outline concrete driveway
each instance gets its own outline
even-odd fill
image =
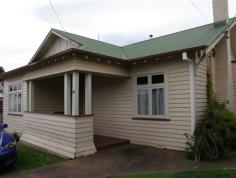
[[[122,175],[130,173],[141,172],[173,171],[180,170],[198,169],[215,168],[223,168],[227,167],[232,168],[236,167],[236,155],[232,156],[229,160],[215,163],[204,162],[200,164],[197,164],[185,158],[185,153],[181,152],[164,150],[148,147],[129,144],[128,145],[124,145],[110,148],[100,151],[94,155],[80,158],[76,160],[71,160],[60,163],[55,165],[49,166],[34,170],[13,174],[6,176],[2,176],[8,178],[103,178],[109,175]]]

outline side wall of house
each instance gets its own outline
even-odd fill
[[[208,63],[209,63],[207,59],[206,58],[201,61],[202,62],[198,61],[196,62],[201,62],[197,65],[195,65],[195,95],[196,117],[196,121],[198,121],[203,117],[207,107],[207,77]]]
[[[190,90],[189,63],[176,59],[166,59],[166,61],[158,61],[153,63],[139,64],[134,65],[131,70],[132,76],[133,77],[125,79],[98,77],[93,77],[93,105],[95,128],[95,134],[129,139],[133,143],[147,145],[160,148],[164,148],[178,150],[184,150],[186,146],[186,142],[185,133],[190,134],[191,132],[190,105]],[[135,88],[133,83],[135,76],[142,74],[148,74],[163,73],[163,72],[167,74],[168,86],[167,92],[168,92],[168,116],[169,121],[147,120],[136,120],[132,119],[136,113],[133,112],[134,104],[134,94]]]
[[[232,111],[235,111],[235,99],[233,91],[233,81],[232,76],[233,74],[231,60],[233,59],[232,46],[231,48],[232,43],[231,42],[232,38],[224,38],[216,45],[215,50],[215,79],[214,83],[215,85],[214,87],[216,95],[217,100],[221,103],[225,103],[228,108]]]
[[[234,94],[236,99],[236,62],[235,62],[233,63],[232,64],[233,78],[234,90]]]
[[[217,99],[219,102],[223,103],[227,101],[227,78],[228,74],[227,59],[227,47],[226,40],[224,39],[222,39],[215,49],[216,52],[215,57],[215,86],[214,86]]]
[[[236,25],[235,27],[231,29],[231,45],[232,61],[234,62],[231,62],[232,66],[233,83],[234,93],[234,97],[236,101]],[[235,108],[234,112],[236,113],[236,105]]]

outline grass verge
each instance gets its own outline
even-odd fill
[[[215,170],[197,171],[191,171],[181,172],[165,173],[147,174],[125,175],[127,176],[110,176],[105,178],[235,178],[236,176],[236,170],[234,169],[224,169],[222,170]]]
[[[3,175],[18,172],[20,171],[33,169],[41,167],[52,164],[58,163],[63,161],[67,159],[65,159],[60,157],[49,153],[38,150],[36,148],[20,143],[19,143],[17,147],[17,160],[15,164],[7,169],[0,172],[0,175]]]

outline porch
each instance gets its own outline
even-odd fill
[[[103,78],[103,76],[93,76],[93,80],[91,74],[74,71],[59,75],[51,76],[44,78],[39,78],[27,81],[27,111],[25,111],[23,115],[24,125],[24,132],[22,138],[22,140],[57,154],[70,158],[74,158],[94,154],[97,150],[112,146],[128,143],[128,140],[121,139],[110,137],[106,137],[99,135],[94,136],[94,117],[92,109],[92,81],[98,77],[100,82]],[[111,79],[112,81],[112,77],[105,77]]]

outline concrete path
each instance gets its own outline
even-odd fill
[[[232,156],[229,160],[215,163],[204,162],[199,165],[185,158],[185,153],[181,152],[173,151],[162,150],[149,147],[133,145],[130,144],[106,149],[100,151],[94,155],[80,158],[76,160],[65,161],[65,162],[50,166],[45,167],[38,169],[4,176],[2,177],[9,178],[104,178],[109,175],[122,175],[130,173],[141,172],[173,171],[180,170],[200,169],[215,168],[226,168],[224,167],[232,168],[236,167],[236,155]]]

